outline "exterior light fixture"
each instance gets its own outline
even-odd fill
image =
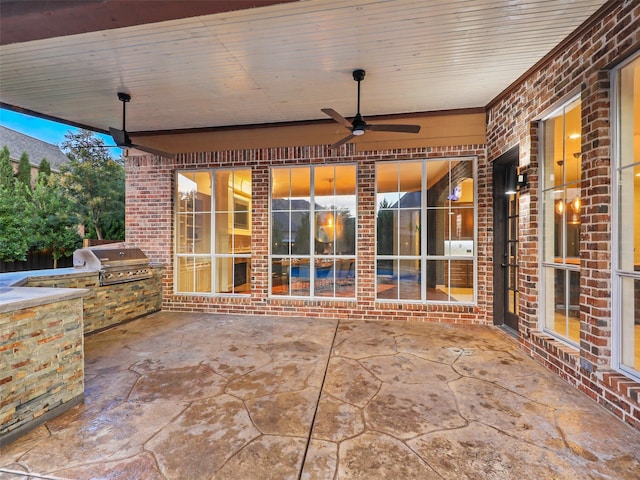
[[[514,164],[508,168],[505,180],[505,194],[508,195],[516,194],[519,188],[528,186],[527,177],[527,173],[518,173],[518,169]]]

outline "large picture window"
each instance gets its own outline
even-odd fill
[[[580,317],[579,308],[580,300],[579,245],[581,218],[581,132],[582,126],[580,97],[572,100],[546,118],[541,123],[541,149],[543,161],[543,249],[542,262],[544,302],[543,330],[578,347],[580,340]]]
[[[181,293],[216,294],[248,294],[250,290],[251,268],[251,172],[248,168],[239,170],[193,171],[184,171],[176,173],[176,262],[176,292]]]
[[[616,335],[616,353],[614,362],[618,363],[618,367],[640,381],[640,132],[640,57],[637,57],[615,72],[616,105],[614,123],[616,134],[614,190],[616,194],[616,210],[617,254],[613,260],[615,311],[614,323]]]
[[[270,227],[271,249],[271,296],[350,298],[355,298],[356,268],[356,165],[324,165],[316,166],[272,168],[271,173],[271,218]]]
[[[376,170],[377,200],[376,205],[376,298],[381,301],[389,301],[473,303],[475,299],[475,226],[476,211],[474,174],[475,170],[475,158],[445,159],[378,163]]]

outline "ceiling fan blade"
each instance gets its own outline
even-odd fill
[[[412,125],[390,124],[367,124],[366,128],[367,130],[376,131],[398,132],[405,133],[419,133],[421,126],[419,125]]]
[[[120,130],[110,127],[109,132],[117,146],[122,147],[126,147],[131,146],[131,141],[127,134],[124,130]]]
[[[152,148],[135,144],[131,144],[127,146],[134,149],[137,149],[154,155],[171,159],[174,159],[176,155],[174,153],[170,153]]]
[[[344,127],[350,129],[352,128],[352,124],[345,118],[337,112],[334,110],[330,108],[323,108],[322,111]]]
[[[352,134],[331,145],[330,148],[335,149],[346,143],[356,136]]]

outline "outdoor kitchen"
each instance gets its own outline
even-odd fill
[[[83,349],[85,336],[160,310],[162,267],[151,263],[140,249],[120,243],[80,249],[74,252],[74,267],[57,269],[0,274],[0,323],[5,334],[0,338],[0,352],[10,360],[0,365],[0,383],[7,394],[0,405],[0,444],[81,402],[84,388]]]

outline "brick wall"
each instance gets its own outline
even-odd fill
[[[160,310],[162,305],[161,287],[163,270],[159,265],[152,268],[153,278],[105,286],[100,286],[98,272],[78,273],[68,275],[37,277],[35,272],[23,286],[34,287],[77,288],[88,288],[91,292],[85,296],[83,305],[84,317],[84,333],[86,334],[104,329]]]
[[[373,320],[380,319],[414,319],[445,322],[474,323],[487,323],[491,321],[487,314],[491,301],[487,295],[486,281],[490,280],[489,250],[489,236],[480,233],[478,249],[478,277],[482,279],[478,288],[478,306],[459,306],[453,305],[384,303],[375,301],[375,162],[431,158],[478,157],[478,223],[482,230],[490,223],[490,204],[486,181],[487,164],[484,145],[463,146],[402,149],[383,152],[354,152],[353,146],[344,146],[338,153],[324,146],[314,146],[231,151],[181,155],[175,160],[147,157],[135,157],[127,160],[127,199],[126,234],[127,242],[139,246],[149,257],[151,261],[161,263],[166,267],[163,282],[163,309],[172,310],[213,312],[220,313],[289,315],[293,313],[317,316]],[[268,285],[269,217],[269,170],[270,166],[322,164],[356,163],[358,180],[357,283],[357,300],[309,300],[269,298]],[[217,168],[248,167],[252,169],[253,234],[251,242],[252,260],[252,291],[250,297],[239,298],[174,294],[173,273],[173,193],[174,171],[180,169]]]
[[[610,2],[610,9],[605,15],[589,24],[577,35],[559,48],[548,61],[543,63],[515,85],[488,109],[487,148],[490,162],[518,143],[520,150],[520,164],[529,175],[530,188],[521,195],[521,210],[528,214],[521,217],[521,287],[522,291],[520,329],[521,343],[528,353],[632,425],[640,429],[640,405],[637,398],[638,384],[633,385],[615,380],[620,375],[611,373],[611,201],[611,130],[609,125],[611,98],[608,69],[626,58],[640,47],[640,3],[634,0]],[[576,92],[580,92],[582,107],[582,221],[580,239],[580,271],[581,281],[580,310],[581,330],[579,350],[569,347],[539,331],[539,251],[539,171],[537,119]]]
[[[13,311],[0,313],[0,364],[0,385],[2,393],[0,400],[0,443],[8,441],[12,434],[47,416],[81,400],[84,392],[84,366],[82,318],[82,297]]]

